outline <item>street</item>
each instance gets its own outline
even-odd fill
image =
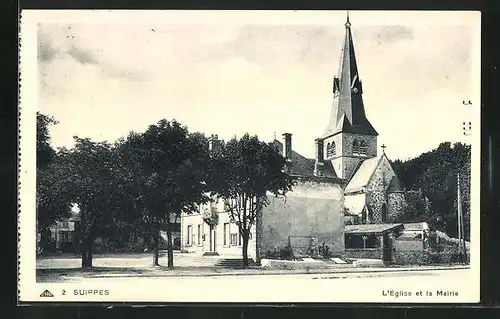
[[[473,302],[478,295],[479,279],[476,272],[468,268],[456,267],[358,268],[311,269],[307,271],[281,270],[255,268],[251,269],[233,269],[213,266],[215,259],[203,259],[190,254],[176,253],[174,258],[175,270],[167,270],[165,256],[160,257],[160,267],[151,267],[152,258],[150,253],[140,254],[104,254],[95,256],[93,270],[83,271],[80,267],[80,260],[75,256],[56,256],[37,260],[37,294],[48,288],[54,295],[54,301],[107,301],[158,302],[173,301],[222,302],[226,301],[237,302],[348,302],[352,301],[377,302]]]

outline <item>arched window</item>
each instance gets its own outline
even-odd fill
[[[358,139],[354,139],[353,144],[352,150],[353,154],[354,155],[358,155],[360,150],[359,147],[359,143]]]
[[[335,155],[336,153],[336,149],[335,142],[332,142],[327,144],[327,157],[330,157]]]
[[[360,143],[359,150],[360,150],[360,154],[365,155],[367,154],[367,147],[368,149],[366,142],[362,140]]]
[[[368,148],[366,142],[362,140],[360,142],[358,139],[354,139],[353,144],[353,155],[366,155],[367,153]]]
[[[387,207],[385,203],[382,204],[381,213],[381,222],[384,223],[388,221],[388,216]]]
[[[367,218],[366,209],[365,207],[362,211],[361,218],[361,224],[367,224]]]

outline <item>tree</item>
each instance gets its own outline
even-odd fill
[[[50,235],[49,226],[62,219],[69,216],[71,204],[70,200],[67,195],[67,189],[64,184],[64,176],[63,163],[58,155],[51,145],[51,138],[49,132],[50,126],[58,123],[53,117],[37,112],[36,118],[37,122],[36,133],[37,142],[36,147],[36,200],[37,230],[41,236],[38,249],[42,250],[47,247],[50,239]]]
[[[50,116],[37,112],[36,116],[37,124],[37,156],[36,161],[37,165],[37,169],[41,169],[47,167],[51,163],[56,152],[51,145],[51,139],[49,131],[49,126],[59,124],[54,117]]]
[[[406,194],[405,198],[416,205],[408,205],[414,209],[412,218],[428,221],[436,228],[445,232],[451,236],[457,236],[457,176],[460,172],[461,180],[463,209],[464,215],[465,237],[469,239],[470,209],[470,181],[471,159],[471,145],[456,143],[452,146],[450,142],[443,142],[434,150],[424,153],[413,159],[404,162],[397,160],[392,165],[403,183],[408,189],[419,190],[422,196],[413,198],[411,194]],[[423,200],[431,204],[427,210],[430,215],[426,215],[423,206],[428,206]],[[411,214],[411,210],[406,212],[406,215]]]
[[[69,197],[80,207],[80,221],[78,229],[81,246],[82,262],[82,268],[87,269],[92,268],[93,246],[95,239],[106,225],[114,222],[115,218],[123,209],[125,194],[123,185],[120,175],[119,165],[115,147],[106,142],[94,142],[87,138],[81,138],[75,137],[75,147],[70,150],[62,149],[59,156],[64,163],[66,184],[70,192]]]
[[[200,133],[189,133],[186,127],[175,121],[160,120],[156,125],[152,125],[142,134],[130,135],[122,148],[129,163],[130,174],[133,178],[133,183],[129,180],[128,184],[134,195],[135,207],[142,213],[142,220],[150,230],[154,247],[153,263],[158,266],[158,246],[162,225],[166,225],[167,243],[168,269],[173,269],[173,248],[172,237],[173,221],[180,217],[182,213],[192,213],[197,209],[196,205],[208,201],[207,174],[209,167],[210,160],[208,148],[208,140]]]
[[[232,222],[237,225],[243,240],[243,267],[248,269],[248,245],[251,228],[254,224],[258,215],[269,202],[267,197],[269,193],[275,196],[283,196],[292,189],[294,182],[292,177],[284,172],[285,159],[273,145],[259,141],[257,137],[246,134],[240,139],[234,138],[221,148],[220,152],[214,153],[211,178],[212,193],[224,199],[227,212]]]

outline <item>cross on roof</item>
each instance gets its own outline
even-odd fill
[[[349,18],[349,11],[347,11],[347,17],[345,26],[349,28],[351,25]]]
[[[385,144],[382,144],[381,147],[384,154],[385,154],[385,150],[386,146]]]

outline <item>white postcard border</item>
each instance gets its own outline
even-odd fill
[[[471,113],[473,124],[471,139],[472,148],[471,197],[471,269],[459,280],[445,282],[433,278],[428,281],[412,280],[411,276],[400,278],[386,277],[383,286],[372,284],[369,278],[344,281],[340,279],[324,280],[290,280],[290,274],[278,278],[262,276],[236,276],[216,280],[212,277],[195,277],[169,281],[169,277],[135,280],[133,286],[129,286],[127,278],[112,278],[74,283],[36,283],[36,231],[35,200],[36,117],[38,89],[37,75],[37,22],[124,23],[148,23],[155,20],[164,23],[191,23],[195,21],[209,23],[244,23],[274,24],[291,22],[298,23],[342,25],[345,18],[344,12],[266,11],[255,12],[243,11],[210,12],[111,11],[76,11],[46,11],[24,10],[21,17],[20,40],[20,104],[19,145],[20,149],[19,176],[19,216],[18,220],[19,238],[18,245],[19,263],[18,286],[20,302],[56,301],[71,302],[85,301],[102,302],[322,302],[384,302],[434,303],[479,302],[480,206],[480,112]],[[480,12],[427,12],[421,22],[426,25],[439,24],[472,24],[475,29],[474,60],[475,70],[474,74],[475,94],[470,98],[476,107],[480,106],[480,57],[481,45]],[[384,14],[384,19],[375,19],[366,11],[366,19],[356,24],[397,24],[415,15],[411,12],[390,11]],[[425,295],[425,291],[457,291],[460,296],[438,297]],[[87,290],[107,290],[109,294],[99,296],[74,294],[75,290]],[[413,296],[385,297],[381,294],[383,290],[399,292],[412,291]],[[46,289],[55,294],[54,298],[43,298],[39,295]],[[416,291],[424,291],[422,298],[414,296]],[[68,291],[63,297],[62,290]]]

